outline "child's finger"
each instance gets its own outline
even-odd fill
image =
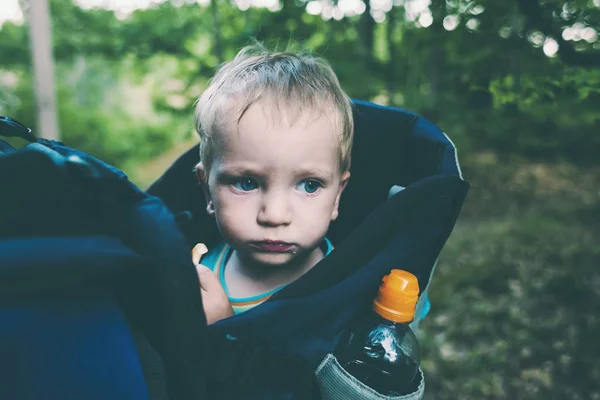
[[[198,274],[200,282],[201,289],[205,291],[211,292],[215,290],[219,290],[223,291],[223,290],[218,277],[211,269],[201,264],[197,264],[196,267]]]
[[[208,251],[207,246],[202,243],[198,243],[192,250],[192,258],[194,265],[198,265],[203,255],[207,253]]]

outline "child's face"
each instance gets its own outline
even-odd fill
[[[252,105],[240,119],[239,124],[231,123],[221,130],[219,143],[209,170],[205,173],[201,164],[197,167],[207,196],[209,213],[215,214],[218,227],[225,240],[237,251],[240,258],[252,264],[267,266],[289,265],[310,255],[321,244],[331,221],[337,217],[340,197],[349,177],[349,171],[341,174],[339,170],[339,146],[333,124],[327,117],[311,112],[304,112],[290,124],[286,112],[265,111],[261,102]]]

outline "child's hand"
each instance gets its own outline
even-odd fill
[[[212,270],[202,264],[198,264],[196,267],[200,281],[203,306],[207,321],[209,325],[234,314],[228,298],[216,275]]]
[[[197,271],[200,282],[203,307],[207,321],[209,325],[234,314],[227,296],[216,275],[207,267],[199,263],[201,258],[208,250],[204,244],[200,243],[194,247],[192,254],[193,261],[196,266]]]

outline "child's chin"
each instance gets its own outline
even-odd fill
[[[253,261],[258,264],[264,265],[266,267],[271,267],[275,268],[280,267],[284,267],[290,264],[294,259],[296,255],[289,253],[254,253],[252,256]]]

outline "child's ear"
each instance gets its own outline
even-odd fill
[[[213,202],[211,197],[210,190],[208,182],[208,174],[202,162],[199,162],[195,168],[195,172],[198,182],[202,188],[205,195],[207,213],[210,215],[214,215],[215,211]]]
[[[341,196],[350,178],[350,173],[349,171],[345,171],[341,176],[337,194],[332,212],[331,220],[333,221],[336,220],[339,214],[339,204]]]

